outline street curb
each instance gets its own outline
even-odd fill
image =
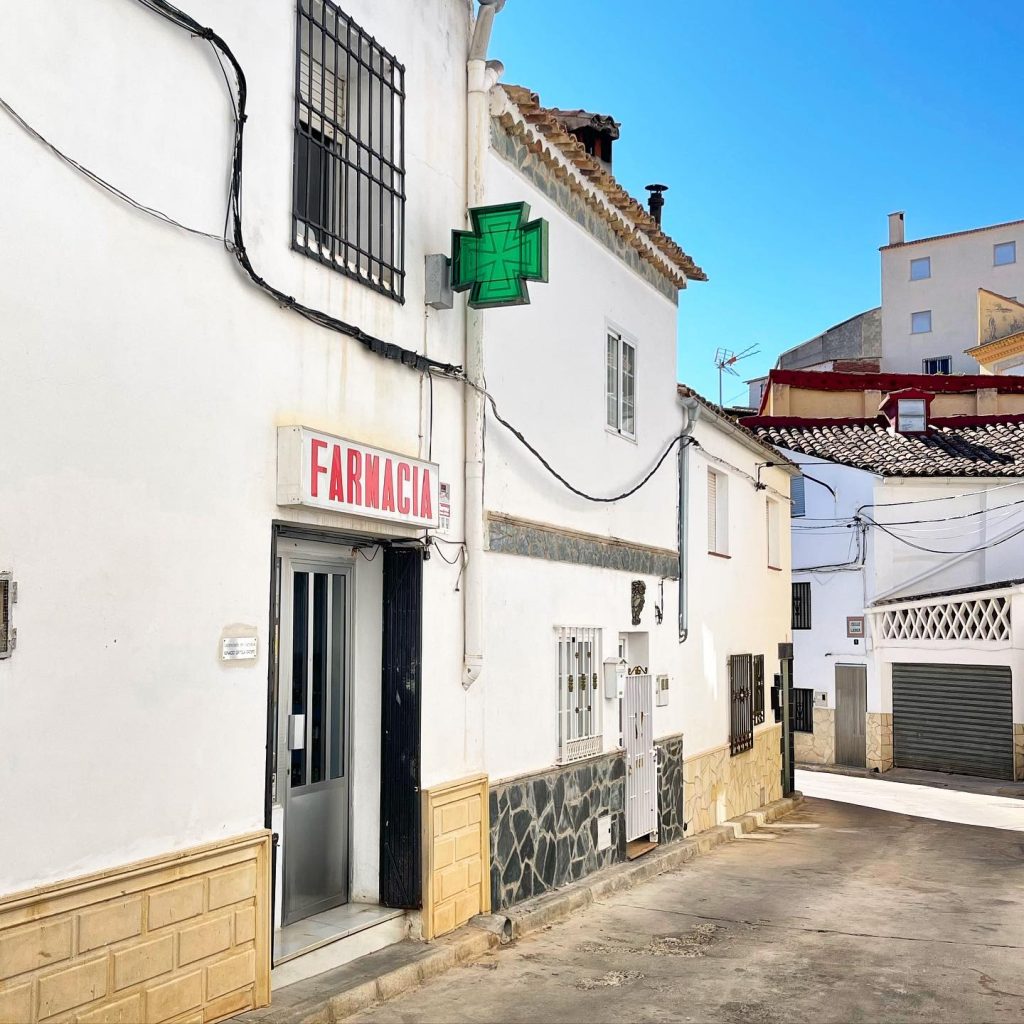
[[[335,1024],[347,1017],[399,995],[459,965],[466,964],[512,939],[518,939],[570,917],[573,913],[617,891],[630,889],[660,874],[679,868],[695,858],[788,814],[803,802],[803,794],[795,793],[692,837],[651,851],[636,861],[616,864],[594,873],[588,879],[569,885],[549,895],[538,897],[503,913],[483,915],[448,935],[418,947],[416,959],[328,995],[319,990],[287,1007],[273,1005],[242,1015],[235,1020],[279,1024]],[[368,967],[370,959],[379,954],[371,954],[363,959]]]

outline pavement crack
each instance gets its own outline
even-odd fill
[[[957,946],[971,946],[985,948],[1021,950],[1024,946],[1003,943],[974,942],[963,939],[948,939],[917,937],[877,933],[870,933],[772,923],[761,920],[756,921],[698,914],[690,912],[669,909],[662,906],[648,906],[623,903],[618,905],[641,911],[663,913],[723,924],[732,924],[750,927],[758,927],[815,934],[825,934],[857,938],[867,938],[930,944],[945,944]]]

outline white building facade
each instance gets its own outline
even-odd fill
[[[747,421],[763,440],[772,440],[803,472],[792,510],[794,678],[797,708],[796,760],[884,770],[897,766],[1015,779],[1024,778],[1024,638],[1021,633],[1019,579],[1024,576],[1024,537],[1021,533],[1024,466],[1017,451],[1024,438],[1015,417],[1001,424],[964,416],[927,423],[927,432],[900,431],[896,418],[891,426],[860,421],[758,417]]]

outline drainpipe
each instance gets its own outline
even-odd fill
[[[689,497],[690,443],[681,440],[679,447],[678,458],[679,502],[677,519],[678,531],[677,539],[679,567],[678,622],[678,640],[681,645],[687,640],[689,631],[688,624],[688,521]],[[681,403],[686,418],[681,433],[683,437],[690,437],[701,412],[701,405],[692,398],[682,398]]]
[[[464,662],[462,684],[467,691],[482,673],[484,656],[484,496],[484,437],[485,415],[484,397],[478,389],[484,386],[483,357],[483,324],[481,311],[467,308],[464,372],[473,387],[465,387],[465,522],[466,562],[463,583],[464,620]],[[489,91],[498,80],[503,69],[499,62],[487,62],[486,56],[495,14],[504,6],[504,0],[480,0],[467,65],[467,208],[483,205],[485,192],[485,165],[489,147],[490,114]]]

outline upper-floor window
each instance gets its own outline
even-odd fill
[[[293,194],[293,245],[299,251],[398,300],[404,300],[404,216],[405,194],[404,139],[404,67],[335,5],[325,0],[299,0],[297,32],[295,146]]]
[[[792,627],[794,629],[812,629],[811,608],[811,582],[792,582]]]
[[[916,334],[932,332],[932,315],[931,310],[925,310],[911,313],[911,333]]]
[[[770,568],[780,569],[780,526],[779,503],[771,498],[766,500],[767,563]]]
[[[930,257],[922,257],[910,260],[910,279],[913,281],[927,279],[931,278],[931,272]]]
[[[707,477],[707,507],[708,551],[713,554],[728,556],[728,478],[725,474],[709,469]]]
[[[997,243],[993,246],[993,264],[997,266],[1016,263],[1016,244],[1014,240],[1009,242]]]
[[[805,477],[801,474],[791,479],[791,518],[804,517],[806,513],[805,484]]]
[[[947,375],[951,374],[951,357],[939,357],[927,358],[922,361],[922,372],[926,374],[934,374]]]
[[[608,427],[626,437],[633,439],[636,435],[636,347],[617,332],[609,330],[607,334],[606,355],[606,422]]]

